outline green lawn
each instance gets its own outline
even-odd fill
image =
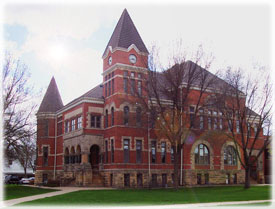
[[[8,200],[18,198],[35,195],[40,194],[48,193],[49,192],[57,191],[59,190],[47,189],[37,188],[25,186],[11,184],[9,185],[4,185],[4,195],[3,200]]]
[[[271,198],[271,186],[260,186],[252,187],[246,191],[242,186],[227,186],[229,187],[187,188],[181,189],[177,191],[170,189],[134,190],[130,189],[126,190],[84,190],[51,197],[23,203],[19,205],[150,205],[173,204],[198,203],[206,202],[229,201],[256,200],[265,200]]]

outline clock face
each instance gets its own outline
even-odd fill
[[[134,54],[130,54],[132,55],[129,55],[129,59],[130,63],[134,63],[132,64],[136,63],[137,59],[135,55]]]
[[[111,65],[112,63],[112,57],[110,56],[108,60],[108,64]]]

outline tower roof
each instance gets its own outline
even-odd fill
[[[52,78],[46,92],[42,101],[39,108],[38,113],[44,112],[48,112],[52,113],[55,112],[63,107],[63,103],[60,95],[58,89],[57,85],[53,76]]]
[[[133,44],[142,52],[148,53],[148,51],[139,34],[133,22],[126,9],[125,8],[119,20],[111,37],[107,45],[103,54],[103,56],[104,56],[109,46],[112,46],[112,48],[120,47],[128,49],[129,46]]]

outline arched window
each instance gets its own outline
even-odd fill
[[[224,164],[227,165],[237,165],[237,160],[236,151],[234,147],[232,146],[227,146],[224,152]]]
[[[76,151],[76,161],[75,159],[76,163],[81,163],[81,150],[80,145],[78,145]]]
[[[64,158],[64,162],[65,164],[69,164],[69,150],[67,147],[65,150]]]
[[[114,107],[112,107],[111,110],[111,126],[115,125],[114,124]]]
[[[108,110],[106,110],[105,121],[105,128],[109,127],[108,126]]]
[[[137,107],[136,112],[136,124],[137,126],[141,126],[141,108],[139,107]]]
[[[71,148],[70,159],[70,163],[74,164],[75,162],[75,151],[74,147]]]
[[[206,165],[210,164],[209,163],[209,151],[206,145],[202,144],[200,144],[196,147],[195,152],[195,164]]]
[[[124,125],[129,125],[129,108],[130,107],[126,106],[124,108]]]

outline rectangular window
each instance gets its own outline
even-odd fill
[[[48,174],[43,174],[42,177],[42,182],[43,184],[47,184],[48,182]]]
[[[207,172],[205,175],[204,173],[205,180],[205,184],[209,184],[209,174]]]
[[[124,185],[125,187],[129,187],[130,185],[130,174],[124,174]]]
[[[162,163],[165,163],[166,161],[166,142],[162,142],[161,145],[161,159]]]
[[[136,140],[136,161],[137,163],[141,163],[142,161],[142,140]]]
[[[57,135],[62,135],[62,126],[63,124],[61,120],[59,123],[58,121],[57,128]]]
[[[94,128],[100,128],[101,126],[101,116],[91,115],[91,127]]]
[[[190,105],[189,110],[190,113],[194,113],[195,111],[195,107],[191,106]]]
[[[112,94],[114,94],[114,79],[112,79]]]
[[[214,118],[214,130],[218,129],[217,128],[217,122],[218,124],[217,119],[218,118]]]
[[[128,79],[126,78],[123,79],[123,84],[124,92],[127,93],[128,93]]]
[[[240,121],[238,119],[236,122],[236,132],[239,133],[240,133]]]
[[[216,116],[217,116],[218,112],[217,114],[217,111],[213,111],[213,115]]]
[[[211,130],[212,126],[212,122],[211,117],[208,117],[208,129]]]
[[[157,174],[152,174],[152,185],[153,187],[157,187],[158,186],[157,179]]]
[[[224,129],[223,128],[223,120],[224,119],[220,118],[219,123],[220,130]]]
[[[131,72],[131,78],[134,78],[135,77],[135,73],[133,72]]]
[[[142,78],[142,74],[140,73],[138,73],[138,78],[141,79]]]
[[[111,163],[114,163],[114,141],[112,138],[111,143]]]
[[[96,127],[99,128],[101,127],[101,116],[96,116]]]
[[[114,72],[113,70],[111,78],[112,77],[114,77]]]
[[[190,127],[192,128],[193,127],[194,129],[195,125],[195,115],[190,113]]]
[[[137,175],[137,185],[138,187],[142,187],[143,186],[143,182],[142,175],[143,174],[139,173]]]
[[[171,163],[174,163],[174,149],[171,145]]]
[[[156,163],[156,141],[152,141],[151,144],[151,153],[152,163]]]
[[[124,147],[123,145],[124,149],[124,163],[129,163],[129,146],[130,148],[129,143],[129,139],[124,139],[124,143],[123,141]]]
[[[128,71],[124,71],[123,74],[124,76],[128,76]]]
[[[105,163],[108,163],[108,140],[106,140],[105,143]]]
[[[204,127],[204,117],[202,116],[200,116],[200,129],[202,130]]]
[[[201,180],[201,174],[197,174],[197,184],[200,185],[202,181]]]
[[[131,79],[131,94],[134,95],[135,93],[135,80]]]
[[[71,130],[74,131],[75,129],[75,119],[72,119],[71,122]]]
[[[233,130],[232,127],[232,120],[228,120],[228,130],[229,132]]]
[[[142,94],[142,85],[141,81],[138,81],[138,95],[141,96]]]
[[[162,174],[162,187],[166,187],[167,185],[167,174]]]
[[[43,166],[48,166],[48,147],[43,147]]]
[[[233,183],[236,184],[237,184],[237,174],[234,174],[233,177]]]
[[[111,81],[109,81],[108,84],[108,92],[109,92],[108,94],[110,97],[111,93]]]
[[[105,83],[105,97],[107,97],[107,83]]]
[[[65,133],[68,133],[69,131],[69,121],[66,121],[65,124]]]
[[[82,116],[79,116],[77,119],[77,129],[83,128],[82,127]]]

